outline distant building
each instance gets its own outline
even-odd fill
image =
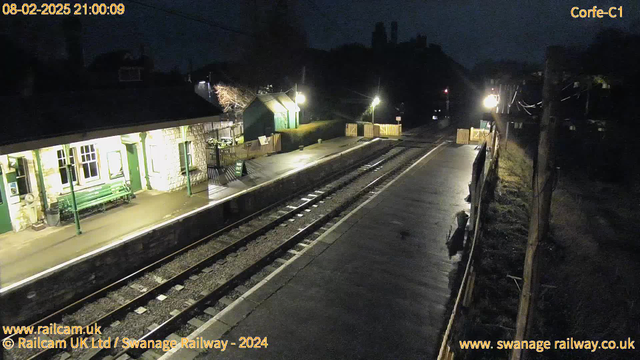
[[[244,136],[244,141],[256,140],[260,136],[268,136],[280,130],[297,128],[299,124],[298,114],[299,110],[289,96],[284,93],[273,93],[257,95],[255,99],[248,105],[243,114]]]
[[[192,184],[207,180],[207,155],[204,124],[217,121],[220,111],[194,93],[191,86],[163,88],[136,88],[42,94],[0,98],[0,104],[7,119],[0,137],[0,233],[25,229],[44,218],[45,211],[70,194],[72,183],[75,194],[106,190],[111,186],[127,186],[131,193],[149,189],[171,191],[186,186],[186,165],[184,159],[185,145],[189,159],[189,168]],[[187,129],[185,143],[181,129]]]
[[[381,49],[387,46],[387,36],[384,24],[383,22],[379,22],[375,24],[375,28],[372,34],[372,48],[375,49]]]
[[[153,63],[149,57],[145,56],[142,49],[139,57],[134,57],[130,51],[124,50],[120,50],[98,55],[92,63],[88,66],[88,70],[92,86],[99,87],[122,87],[141,86],[143,81],[147,81],[150,73],[153,67]]]
[[[398,25],[397,21],[393,21],[391,24],[390,44],[395,45],[397,45],[398,41]]]
[[[427,36],[425,35],[417,34],[416,41],[416,48],[422,49],[426,49],[427,47]]]

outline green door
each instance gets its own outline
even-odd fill
[[[12,226],[11,221],[7,199],[4,182],[4,176],[0,168],[0,233],[4,233],[12,230]]]
[[[126,144],[127,156],[130,179],[131,190],[134,192],[142,190],[138,156],[136,144]]]

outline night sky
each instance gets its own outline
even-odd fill
[[[613,27],[640,33],[640,6],[638,0],[598,1],[565,0],[547,1],[487,0],[483,1],[463,0],[435,1],[421,0],[292,0],[297,18],[307,35],[310,47],[327,50],[345,43],[357,42],[370,46],[372,32],[376,22],[384,21],[389,35],[391,21],[399,21],[399,41],[406,41],[420,33],[427,36],[427,42],[440,44],[446,53],[467,68],[472,68],[477,62],[487,59],[508,59],[541,63],[546,46],[554,44],[584,46],[590,42],[599,29]],[[214,61],[231,60],[239,56],[239,45],[246,37],[129,2],[123,1],[126,5],[125,16],[83,16],[85,57],[87,65],[97,54],[118,49],[131,49],[136,56],[142,43],[155,60],[156,68],[165,71],[177,66],[183,71],[187,70],[190,58],[195,68]],[[254,0],[220,1],[140,0],[163,8],[176,10],[245,31],[251,32],[247,9]],[[64,44],[60,31],[55,31],[58,18],[40,16],[27,18],[23,17],[9,20],[9,31],[43,57],[60,57],[64,55]],[[623,6],[623,19],[575,19],[570,16],[570,9],[574,6],[586,8],[594,5],[607,9],[611,6]],[[267,0],[255,0],[260,4],[272,3]]]

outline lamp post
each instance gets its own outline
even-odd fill
[[[450,116],[449,111],[449,103],[450,105],[449,98],[449,89],[448,87],[444,89],[444,93],[446,94],[446,116],[448,117]]]
[[[299,126],[301,119],[301,111],[298,105],[300,104],[304,104],[306,100],[306,98],[304,94],[300,92],[298,92],[298,89],[297,82],[294,86],[294,102],[295,100],[296,122],[295,126],[296,128]]]
[[[371,105],[372,107],[372,124],[376,123],[375,122],[375,108],[380,102],[380,98],[377,96],[375,96],[373,100]]]

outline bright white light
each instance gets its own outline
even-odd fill
[[[306,100],[306,99],[305,95],[299,92],[298,92],[296,96],[296,103],[299,104],[304,104]]]
[[[486,97],[483,102],[484,107],[489,108],[495,108],[498,104],[498,99],[497,95],[490,95]]]
[[[372,105],[373,107],[377,106],[380,102],[380,99],[377,95],[373,100]]]

